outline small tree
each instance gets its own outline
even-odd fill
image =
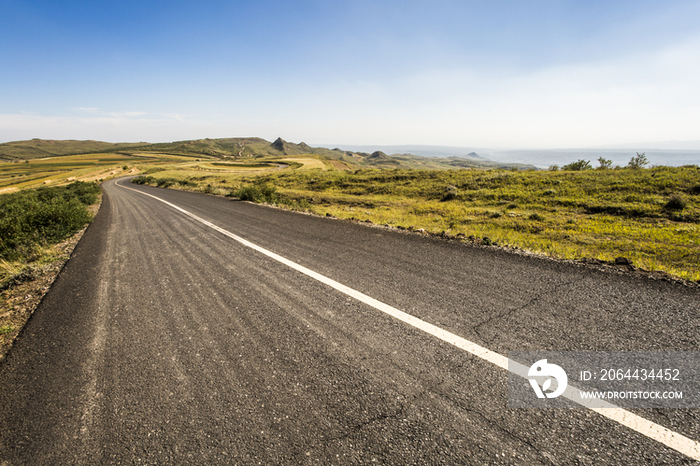
[[[559,170],[559,166],[557,165],[550,165],[548,169],[550,170],[548,171],[557,171]]]
[[[599,165],[598,169],[603,170],[611,169],[612,167],[612,161],[608,159],[602,158],[604,157],[599,157],[598,159]]]
[[[566,165],[562,166],[562,170],[569,171],[579,171],[593,169],[589,161],[583,160],[579,160]]]
[[[634,169],[642,169],[649,163],[647,157],[646,159],[645,153],[641,153],[640,155],[637,151],[636,156],[632,157],[629,163],[628,162],[628,167]]]

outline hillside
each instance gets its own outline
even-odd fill
[[[121,151],[125,149],[129,149],[143,145],[145,143],[111,143],[89,140],[82,141],[76,140],[53,140],[31,139],[33,140],[9,142],[0,144],[0,160],[12,161],[15,160],[27,160],[39,158],[92,153],[109,152]]]
[[[117,144],[97,141],[79,141],[71,140],[61,141],[37,139],[0,144],[0,160],[12,161],[80,154],[118,152],[124,154],[158,154],[225,159],[236,158],[271,158],[304,155],[313,155],[330,160],[336,160],[344,163],[350,168],[406,168],[435,169],[474,168],[534,168],[533,165],[518,163],[504,163],[494,162],[472,153],[465,156],[440,158],[415,155],[411,153],[388,155],[378,150],[371,153],[347,151],[339,149],[315,148],[303,142],[297,144],[278,138],[272,143],[264,139],[255,137],[231,138],[189,140],[166,143],[121,143]]]

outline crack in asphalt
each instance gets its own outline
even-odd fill
[[[564,283],[554,286],[552,290],[541,293],[537,296],[531,299],[526,303],[518,307],[513,308],[500,313],[494,314],[491,315],[481,322],[474,326],[472,328],[477,335],[481,338],[484,343],[491,344],[496,339],[497,335],[495,333],[493,337],[487,337],[482,334],[482,327],[491,323],[496,320],[509,317],[515,313],[525,309],[540,301],[558,289],[575,283],[579,280],[571,280]]]

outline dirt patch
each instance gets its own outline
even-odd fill
[[[8,287],[0,293],[0,362],[4,359],[20,332],[43,298],[69,258],[87,228],[86,227],[65,241],[54,246],[58,259],[52,263],[37,267],[29,267],[19,275],[13,278]],[[91,212],[94,216],[100,207],[99,203],[89,207]]]
[[[342,162],[334,160],[331,160],[331,163],[334,168],[338,170],[350,170],[350,169],[347,165]]]

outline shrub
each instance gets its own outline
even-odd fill
[[[570,171],[577,171],[588,170],[592,169],[590,162],[582,159],[563,166],[561,170]]]
[[[602,158],[604,157],[599,157],[598,159],[599,165],[598,169],[600,170],[604,170],[611,169],[612,167],[612,161],[608,159]]]
[[[159,187],[167,188],[177,183],[177,180],[175,180],[171,178],[159,178],[161,179],[156,179],[156,185]]]
[[[77,182],[65,187],[42,188],[32,191],[24,191],[0,196],[0,258],[6,260],[17,260],[32,256],[39,247],[57,243],[67,238],[91,221],[92,217],[86,206],[96,202],[100,187],[93,183]]]
[[[139,176],[132,179],[132,183],[143,185],[154,185],[160,187],[167,188],[175,185],[195,187],[197,186],[197,183],[187,180],[182,180],[171,178],[155,178],[151,176]]]
[[[132,179],[131,182],[136,184],[143,185],[152,185],[156,183],[156,181],[154,177],[148,176],[139,176]]]
[[[447,201],[455,199],[457,196],[458,192],[456,187],[452,185],[450,185],[445,188],[445,190],[441,199],[441,201]]]
[[[664,206],[665,209],[668,210],[680,211],[686,208],[687,202],[682,196],[678,195],[672,195]]]
[[[276,187],[264,183],[257,185],[252,185],[244,186],[233,192],[234,196],[244,201],[249,201],[259,203],[265,202],[273,204],[279,202],[280,198],[279,194],[276,191]]]
[[[639,154],[637,151],[636,156],[632,157],[629,163],[628,162],[628,167],[634,169],[641,169],[645,167],[648,163],[648,161],[644,153]]]

